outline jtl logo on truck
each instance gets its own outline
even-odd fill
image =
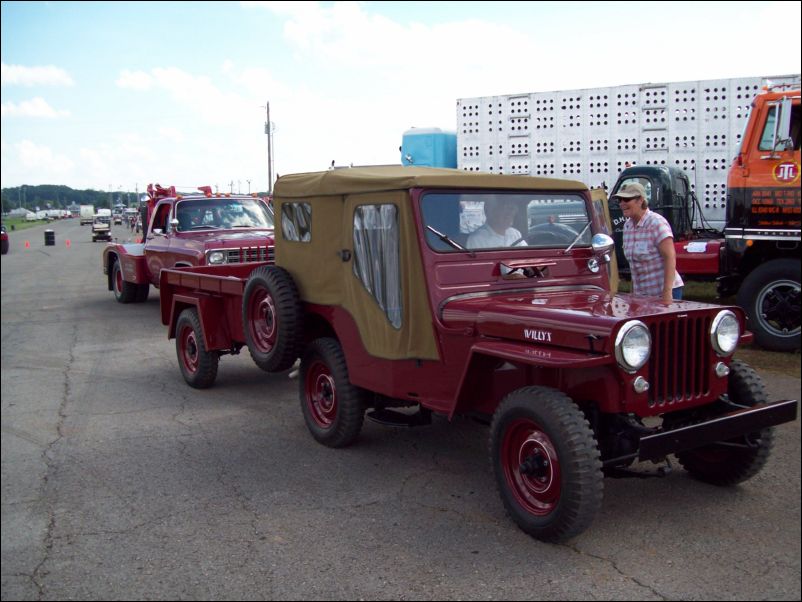
[[[800,172],[800,165],[794,162],[783,162],[774,167],[774,180],[785,183],[794,183],[799,178]]]

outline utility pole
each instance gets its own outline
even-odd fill
[[[268,188],[268,193],[272,196],[273,176],[273,152],[272,147],[273,129],[273,125],[270,120],[270,115],[269,100],[266,104],[266,117],[265,132],[267,136],[268,150],[268,171],[269,175]]]
[[[251,190],[250,185],[251,181],[252,180],[248,179],[246,181],[248,184],[248,195],[252,194],[251,193]]]

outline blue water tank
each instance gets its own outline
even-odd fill
[[[404,166],[419,166],[457,168],[457,138],[455,132],[447,132],[437,128],[413,128],[403,133],[401,149],[401,161]]]

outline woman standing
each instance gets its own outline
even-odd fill
[[[666,219],[662,216],[649,210],[645,188],[637,182],[624,184],[615,196],[621,207],[624,217],[628,218],[624,225],[623,236],[623,248],[631,270],[633,295],[659,297],[666,303],[682,298],[683,281],[676,269],[676,257],[672,230]]]

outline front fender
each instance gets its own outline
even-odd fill
[[[473,411],[492,414],[498,404],[505,395],[518,388],[531,385],[540,385],[562,388],[572,385],[575,380],[574,375],[603,375],[614,360],[609,354],[587,352],[498,340],[484,340],[471,346],[468,360],[463,371],[455,404],[450,413],[449,419],[457,413]],[[502,369],[509,364],[510,370]]]

